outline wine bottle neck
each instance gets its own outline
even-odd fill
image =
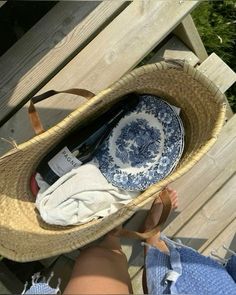
[[[106,126],[113,125],[117,123],[119,119],[123,116],[125,112],[124,110],[120,110],[119,112],[112,117],[111,117],[109,121],[107,121]]]

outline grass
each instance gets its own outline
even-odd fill
[[[204,44],[209,55],[214,52],[232,68],[236,73],[236,8],[236,4],[235,0],[226,0],[224,1],[204,1],[193,11],[192,16]],[[229,89],[226,94],[228,98],[230,104],[234,112],[236,112],[236,87],[235,85]]]

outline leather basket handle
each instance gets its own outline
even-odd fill
[[[30,104],[28,108],[28,113],[31,124],[36,135],[38,135],[44,132],[45,131],[38,113],[34,105],[35,104],[43,100],[60,93],[74,94],[75,95],[82,96],[89,100],[90,99],[95,96],[95,94],[87,90],[83,89],[79,89],[73,88],[75,89],[71,89],[60,91],[50,90],[37,96],[35,96],[30,100]]]
[[[158,197],[158,194],[161,199],[163,206],[163,208],[161,216],[157,225],[151,230],[147,232],[142,233],[125,229],[126,228],[120,228],[116,229],[111,233],[114,235],[120,237],[122,237],[145,240],[155,235],[160,232],[161,228],[164,224],[168,217],[171,211],[172,205],[171,206],[171,201],[169,195],[169,193],[166,189],[161,192],[154,194],[154,198]]]

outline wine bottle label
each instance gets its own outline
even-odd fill
[[[65,147],[55,155],[48,163],[49,166],[52,170],[55,173],[60,177],[64,175],[68,172],[72,170],[74,168],[76,168],[82,165],[82,162],[77,159],[70,151],[67,147]]]

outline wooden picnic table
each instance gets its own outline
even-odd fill
[[[168,0],[164,1],[147,0],[130,2],[124,1],[105,1],[59,2],[34,26],[0,58],[0,136],[3,140],[0,146],[0,156],[14,145],[26,141],[34,135],[28,120],[27,113],[28,102],[31,97],[51,89],[60,90],[71,88],[85,88],[96,93],[107,87],[142,62],[144,58],[146,63],[156,62],[165,58],[184,59],[204,73],[224,92],[236,81],[236,74],[214,53],[208,56],[191,16],[190,12],[198,5],[200,1],[190,1]],[[222,255],[226,254],[221,247],[222,243],[229,245],[235,244],[236,206],[236,188],[235,184],[236,158],[236,118],[228,105],[227,122],[217,143],[188,173],[176,181],[172,185],[180,193],[180,207],[165,229],[165,233],[169,236],[181,239],[187,244],[208,255],[214,247]],[[49,128],[61,120],[85,100],[72,96],[58,95],[57,97],[38,103],[38,109],[45,127]],[[136,242],[123,239],[123,248],[129,259],[129,269],[135,293],[141,294],[140,276],[143,264],[142,247]],[[46,267],[53,268],[59,273],[64,269],[67,279],[76,253],[72,253],[41,261]],[[137,230],[144,217],[145,210],[134,215],[126,225]],[[155,47],[155,53],[149,60],[147,56]]]

